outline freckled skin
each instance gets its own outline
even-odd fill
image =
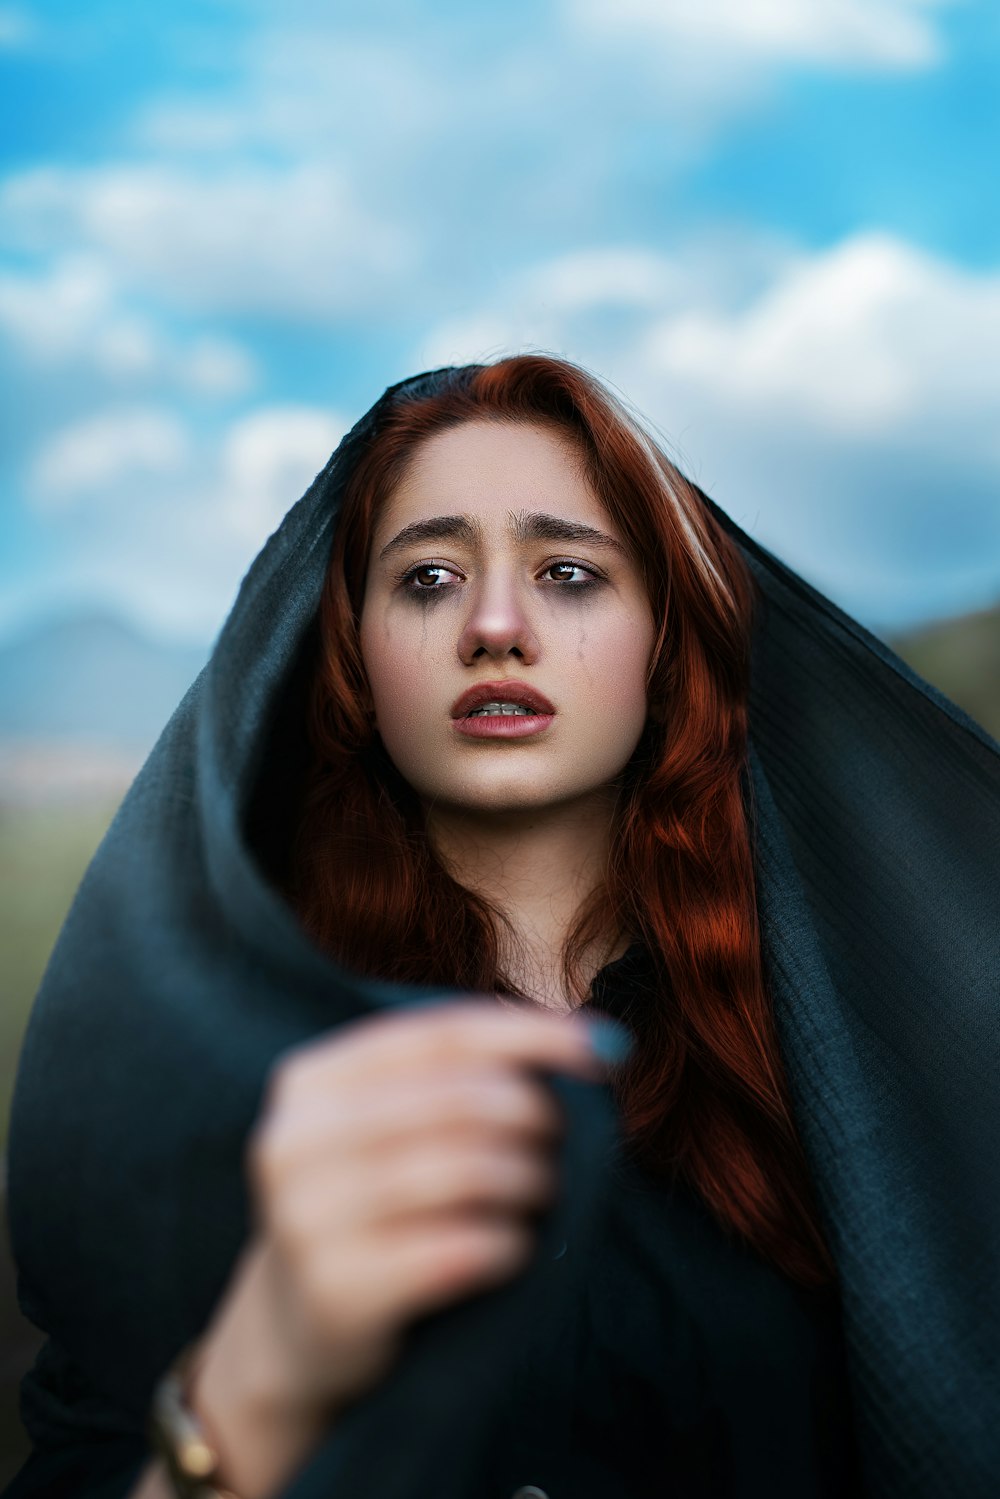
[[[513,517],[534,511],[592,527],[622,542],[582,473],[578,454],[569,440],[542,426],[471,421],[424,441],[378,522],[368,569],[359,635],[380,734],[392,761],[424,800],[471,813],[517,812],[606,797],[637,745],[647,716],[646,673],[656,633],[638,566],[624,552],[586,540],[517,539]],[[500,680],[522,681],[539,689],[557,709],[551,727],[536,736],[508,741],[463,738],[453,727],[450,710],[457,697],[472,685]],[[441,516],[467,516],[479,528],[476,538],[419,540],[379,558],[380,550],[409,524]]]

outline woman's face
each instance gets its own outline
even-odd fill
[[[423,441],[375,527],[360,626],[361,649],[371,688],[377,726],[389,757],[424,802],[473,811],[510,812],[544,808],[607,793],[637,746],[647,717],[646,675],[656,632],[640,574],[583,475],[581,459],[569,439],[542,426],[473,420]]]

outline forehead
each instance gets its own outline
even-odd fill
[[[414,520],[442,514],[467,515],[481,522],[486,530],[506,527],[511,514],[523,511],[542,511],[609,530],[609,518],[587,481],[582,454],[570,437],[552,428],[532,424],[476,420],[435,434],[420,444],[384,508],[375,530],[378,539]]]

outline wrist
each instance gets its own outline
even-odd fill
[[[228,1293],[201,1344],[199,1357],[193,1361],[187,1391],[189,1406],[217,1460],[216,1483],[242,1499],[267,1499],[292,1477],[331,1426],[331,1413],[306,1399],[298,1388],[289,1352],[275,1335],[269,1299],[263,1292],[261,1245],[251,1245],[240,1259]]]
[[[190,1344],[181,1351],[155,1387],[148,1425],[148,1432],[153,1449],[162,1462],[170,1492],[180,1499],[240,1499],[221,1482],[219,1454],[191,1406],[190,1386],[203,1349],[197,1344]]]

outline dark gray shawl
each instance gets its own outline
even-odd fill
[[[386,404],[462,376],[446,369],[392,387],[352,431],[252,565],[210,660],[166,727],[89,869],[55,950],[29,1023],[14,1098],[10,1155],[10,1214],[23,1308],[50,1339],[24,1389],[24,1413],[40,1454],[14,1494],[121,1494],[123,1461],[138,1459],[152,1383],[178,1348],[203,1328],[248,1228],[241,1150],[270,1064],[281,1050],[375,1007],[419,996],[349,979],[308,942],[266,876],[254,842],[282,812],[281,787],[301,770],[300,717],[305,670],[342,484]],[[879,1496],[993,1496],[1000,1471],[1000,1135],[998,1131],[1000,755],[996,743],[893,654],[715,511],[745,553],[762,589],[752,704],[752,767],[760,898],[768,966],[799,1122],[841,1276],[853,1386],[870,1490]],[[298,1499],[365,1493],[380,1499],[471,1499],[505,1369],[536,1292],[536,1266],[509,1285],[419,1323],[395,1372],[353,1410],[286,1493]],[[549,1215],[538,1256],[568,1231],[579,1242],[598,1209],[616,1134],[605,1089],[557,1080],[568,1114],[564,1202]]]

